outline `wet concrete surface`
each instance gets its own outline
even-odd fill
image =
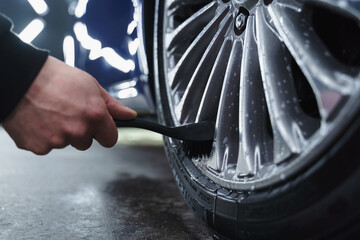
[[[54,151],[44,157],[36,156],[31,153],[19,150],[2,129],[0,129],[0,239],[152,239],[212,239],[211,235],[203,225],[195,218],[181,197],[176,186],[166,160],[162,146],[148,147],[122,146],[118,145],[111,149],[101,148],[96,142],[88,151],[80,152],[70,148]]]

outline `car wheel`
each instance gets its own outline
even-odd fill
[[[160,121],[166,125],[175,126],[207,120],[215,121],[215,133],[213,142],[192,145],[175,139],[165,138],[165,149],[177,183],[187,203],[201,220],[220,237],[238,239],[255,239],[288,238],[295,239],[333,237],[342,237],[357,234],[356,227],[360,218],[360,209],[357,204],[360,200],[359,148],[360,40],[360,2],[352,0],[191,0],[157,0],[155,13],[154,54],[156,93]]]

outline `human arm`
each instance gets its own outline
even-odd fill
[[[20,100],[25,94],[29,88],[45,62],[48,56],[48,52],[43,50],[38,49],[23,42],[17,37],[15,33],[11,31],[12,27],[12,22],[2,14],[0,14],[0,123],[4,120],[16,106]]]
[[[13,82],[14,89],[10,87],[7,89],[17,95],[17,87],[24,87],[25,90],[8,114],[2,114],[6,107],[0,108],[0,112],[4,118],[2,124],[4,128],[13,139],[18,147],[24,149],[29,150],[37,154],[43,155],[55,148],[62,148],[68,145],[71,145],[80,150],[84,150],[90,147],[93,138],[106,147],[111,147],[116,143],[117,137],[117,130],[112,118],[123,119],[131,119],[136,116],[136,112],[127,108],[112,97],[104,90],[92,76],[76,68],[71,67],[60,61],[52,57],[46,56],[45,61],[33,78],[29,77],[29,83],[15,73],[8,74],[10,78],[0,80]],[[3,103],[9,100],[0,95],[0,106],[7,105]],[[22,72],[21,68],[13,70]],[[4,71],[0,65],[1,72]],[[2,92],[7,93],[3,88]],[[33,54],[38,54],[37,50]]]

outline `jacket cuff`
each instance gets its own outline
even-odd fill
[[[3,35],[0,39],[0,122],[2,122],[12,111],[27,91],[43,66],[49,54],[47,51],[41,50],[34,47],[21,41],[13,32],[9,31],[8,34]]]

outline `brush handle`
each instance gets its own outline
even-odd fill
[[[211,121],[206,121],[198,123],[195,123],[177,127],[169,127],[152,122],[136,118],[132,120],[114,120],[117,127],[129,127],[140,128],[156,132],[166,136],[182,140],[191,141],[205,141],[213,139],[214,135],[214,127]]]

